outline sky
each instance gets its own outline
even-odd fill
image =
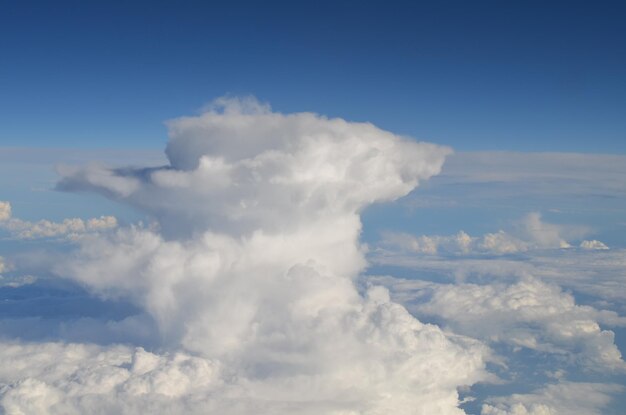
[[[375,415],[488,415],[623,414],[626,403],[626,120],[625,5],[621,2],[321,2],[297,4],[292,2],[32,2],[0,5],[0,363],[0,414],[141,413]]]
[[[498,2],[320,2],[300,4],[289,2],[110,2],[86,5],[82,2],[28,2],[5,3],[1,19],[0,119],[2,141],[11,146],[35,146],[161,148],[167,140],[163,120],[192,113],[219,95],[254,95],[283,112],[313,111],[357,121],[366,121],[401,134],[450,145],[459,150],[567,151],[622,153],[626,150],[624,114],[626,85],[623,18],[624,2],[526,2],[513,4]]]

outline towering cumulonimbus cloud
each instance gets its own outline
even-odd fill
[[[477,341],[443,332],[437,326],[420,323],[401,306],[390,301],[387,290],[372,286],[360,295],[353,280],[365,266],[364,248],[359,245],[360,211],[369,204],[393,200],[407,194],[421,182],[438,173],[450,149],[399,137],[369,124],[327,118],[311,113],[279,114],[253,99],[221,99],[203,114],[169,121],[170,141],[166,150],[169,166],[143,169],[112,169],[99,165],[59,169],[63,177],[58,188],[74,191],[93,191],[144,210],[158,221],[158,228],[129,227],[84,238],[70,260],[59,265],[55,272],[79,282],[101,296],[128,299],[149,313],[157,322],[165,350],[176,350],[210,362],[211,378],[206,380],[206,390],[227,390],[184,401],[187,408],[222,408],[222,413],[251,413],[252,408],[262,408],[260,413],[373,414],[460,414],[457,388],[484,379],[485,348]],[[118,389],[130,378],[159,372],[157,357],[152,370],[117,377]],[[225,406],[224,401],[240,401],[239,406]],[[144,394],[159,394],[146,385]]]
[[[352,220],[361,209],[371,203],[392,200],[409,193],[419,182],[439,173],[449,148],[402,139],[367,123],[352,123],[339,119],[328,119],[311,113],[283,114],[271,112],[268,107],[249,100],[218,100],[214,109],[194,117],[183,117],[169,122],[170,140],[166,150],[170,166],[155,169],[113,170],[95,164],[84,168],[61,168],[60,172],[64,177],[58,187],[67,190],[94,190],[152,213],[159,221],[166,236],[177,238],[208,230],[240,236],[260,231],[267,233],[289,232],[307,225],[327,224],[336,220]]]

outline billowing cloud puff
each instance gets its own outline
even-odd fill
[[[11,218],[12,215],[11,210],[11,206],[9,202],[4,201],[0,201],[0,221],[5,221]]]
[[[523,241],[503,231],[499,231],[495,233],[488,233],[480,237],[473,237],[461,230],[457,234],[448,236],[434,235],[428,235],[414,236],[409,234],[388,232],[383,234],[383,237],[379,245],[383,250],[391,252],[399,252],[426,255],[461,255],[484,254],[507,254],[527,251],[532,246],[527,242]]]
[[[13,236],[19,239],[54,238],[65,238],[74,239],[84,234],[101,231],[114,228],[118,226],[117,219],[112,216],[103,216],[86,220],[79,218],[69,218],[65,219],[61,222],[54,222],[47,220],[42,220],[35,222],[26,221],[18,218],[11,217],[11,204],[8,202],[0,202],[0,220],[2,216],[2,211],[4,208],[5,219],[0,221],[0,229],[6,230]]]
[[[413,236],[408,234],[388,232],[384,234],[380,244],[383,249],[402,252],[431,255],[444,254],[462,255],[473,254],[510,254],[541,249],[556,249],[571,248],[565,237],[579,237],[589,231],[585,228],[578,226],[557,225],[542,221],[540,213],[532,212],[516,223],[514,234],[500,230],[494,233],[488,233],[478,237],[473,237],[463,231],[451,236],[429,235]],[[580,247],[584,249],[609,249],[601,241],[582,241]]]
[[[626,372],[626,364],[614,342],[614,332],[601,329],[600,324],[626,327],[626,319],[611,311],[601,311],[589,306],[576,305],[572,295],[564,292],[557,286],[544,283],[537,279],[528,277],[513,284],[495,283],[485,285],[471,284],[437,284],[420,281],[388,280],[389,284],[410,310],[421,316],[435,316],[455,332],[469,335],[487,342],[500,343],[566,357],[570,364],[583,367],[588,370]]]
[[[0,402],[7,414],[35,413],[41,414],[118,413],[149,413],[167,412],[190,413],[185,409],[195,409],[194,413],[199,413],[197,400],[210,398],[212,392],[222,389],[217,377],[220,369],[207,360],[179,353],[156,355],[143,350],[120,346],[105,348],[91,345],[51,343],[35,344],[3,343],[0,347],[0,356],[4,363],[0,371],[0,382],[5,384]],[[210,408],[208,401],[205,408]]]
[[[600,415],[604,413],[603,409],[608,405],[614,395],[624,391],[624,386],[613,384],[574,382],[560,382],[549,385],[540,390],[527,394],[515,394],[509,397],[492,399],[490,403],[483,405],[481,415],[557,415],[561,414],[576,415]]]
[[[170,121],[169,166],[143,169],[112,169],[99,165],[62,169],[61,189],[95,191],[145,210],[158,221],[158,228],[131,227],[80,238],[80,249],[55,269],[59,275],[73,279],[102,297],[127,299],[146,311],[156,321],[165,355],[119,349],[100,351],[80,346],[18,346],[10,360],[23,369],[7,372],[4,393],[4,407],[25,410],[43,396],[42,407],[53,413],[115,411],[126,413],[164,412],[246,414],[252,413],[371,414],[460,414],[457,388],[483,379],[486,350],[478,341],[444,332],[436,326],[419,322],[403,307],[391,301],[385,287],[371,287],[361,295],[353,281],[365,266],[364,251],[358,242],[361,225],[359,213],[368,204],[399,198],[439,171],[449,149],[405,139],[365,123],[351,123],[307,113],[284,115],[252,100],[221,100],[202,115]],[[47,362],[58,354],[75,360],[66,368],[44,370],[35,362]],[[143,361],[135,372],[135,359]],[[73,347],[79,347],[79,353],[67,352]]]
[[[141,208],[156,216],[168,238],[209,230],[241,235],[260,230],[274,232],[292,230],[316,222],[328,222],[339,216],[346,217],[357,213],[368,204],[395,199],[408,193],[420,182],[439,172],[449,148],[404,139],[367,123],[352,123],[339,119],[330,119],[311,113],[283,114],[271,112],[267,107],[250,100],[222,100],[212,109],[198,116],[180,118],[169,122],[170,140],[167,149],[170,166],[154,169],[111,169],[98,165],[76,168],[64,167],[60,171],[64,178],[58,187],[67,190],[92,190]]]
[[[3,386],[0,401],[7,413],[67,414],[72,413],[112,413],[133,414],[152,413],[289,414],[294,413],[317,414],[460,414],[456,389],[459,384],[477,380],[471,374],[479,363],[478,347],[465,339],[450,339],[434,326],[424,326],[408,315],[395,321],[372,309],[375,315],[364,314],[364,321],[351,332],[362,331],[350,344],[335,343],[338,333],[327,330],[326,347],[330,360],[320,360],[320,356],[304,353],[299,360],[292,350],[286,350],[280,367],[275,365],[278,356],[265,360],[263,367],[247,368],[232,361],[207,358],[179,351],[157,354],[122,346],[99,347],[91,345],[50,343],[36,344],[0,343],[0,355],[5,363],[0,374],[0,382]],[[378,330],[369,322],[380,318],[380,325],[391,323],[391,327]],[[261,371],[253,375],[252,370]]]
[[[610,248],[607,245],[600,241],[596,240],[585,240],[581,242],[580,247],[584,249],[591,250],[606,250]]]

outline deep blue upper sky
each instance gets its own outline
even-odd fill
[[[163,120],[193,113],[205,103],[223,94],[255,95],[282,112],[312,111],[353,120],[369,121],[389,130],[467,150],[485,149],[539,151],[626,152],[626,2],[391,2],[236,2],[222,3],[203,1],[163,2],[6,1],[0,9],[0,146],[163,148],[166,136]]]

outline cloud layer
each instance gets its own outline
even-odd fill
[[[490,255],[503,255],[538,250],[564,249],[573,247],[568,240],[579,240],[590,232],[588,228],[582,226],[568,225],[557,225],[543,221],[540,212],[531,212],[515,223],[513,233],[502,230],[477,237],[473,237],[461,230],[455,235],[442,236],[438,235],[428,235],[414,236],[406,233],[384,232],[378,246],[382,254],[386,251],[410,253],[424,255],[450,255],[461,256],[485,254]],[[608,250],[608,246],[599,240],[582,240],[579,245],[580,249],[591,250]]]
[[[557,356],[561,361],[561,367],[576,366],[591,371],[622,373],[626,372],[626,364],[614,342],[614,333],[609,330],[602,330],[599,326],[626,327],[626,319],[611,311],[601,311],[589,306],[576,305],[573,295],[562,292],[558,286],[544,283],[535,278],[527,277],[511,284],[494,282],[489,284],[442,284],[392,279],[385,280],[396,296],[416,315],[428,318],[434,317],[450,330],[482,340],[487,343],[503,343],[515,348],[525,348]]]
[[[505,398],[492,399],[490,403],[483,405],[481,415],[553,415],[560,414],[583,415],[596,415],[605,414],[604,410],[610,402],[613,395],[623,392],[624,387],[616,384],[558,382],[529,394],[518,394]]]

